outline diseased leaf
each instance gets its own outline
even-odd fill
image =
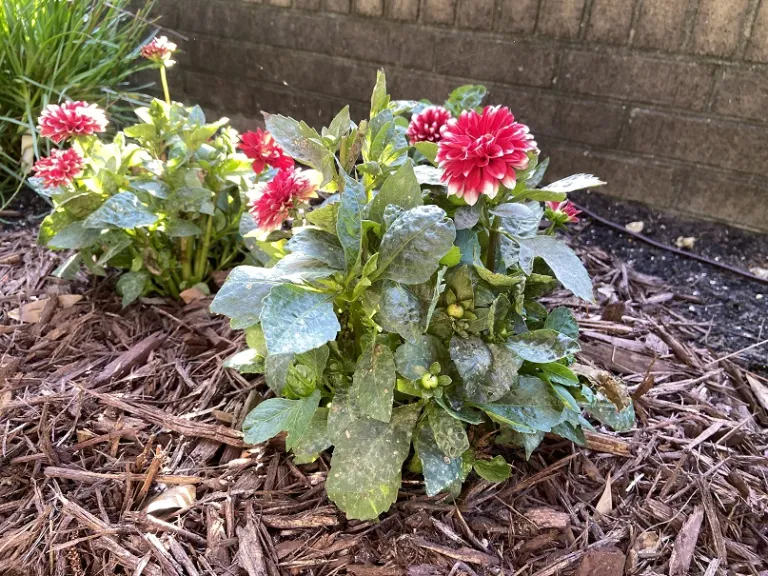
[[[457,208],[454,216],[454,220],[457,231],[460,230],[471,229],[479,222],[480,214],[480,208],[481,204],[479,203],[472,206],[461,206]]]
[[[300,464],[310,463],[315,460],[320,453],[327,449],[332,445],[327,432],[327,426],[328,408],[318,408],[314,414],[306,430],[293,444],[293,452],[295,456],[295,463]]]
[[[450,250],[456,235],[452,221],[448,219],[444,210],[434,205],[427,205],[410,209],[398,217],[387,230],[382,240],[379,252],[378,271],[379,277],[393,280],[405,284],[420,284],[426,282],[438,268],[440,259]]]
[[[480,106],[487,93],[485,86],[479,85],[464,85],[454,89],[445,103],[446,108],[457,118],[463,111],[476,109]]]
[[[530,275],[533,268],[533,261],[535,257],[541,257],[552,270],[564,287],[572,292],[577,296],[589,302],[595,302],[592,290],[592,284],[588,274],[582,263],[570,247],[558,241],[553,236],[541,235],[530,238],[520,238],[516,239],[520,247],[519,259],[521,267],[526,274]]]
[[[427,495],[431,497],[446,489],[462,476],[462,457],[452,458],[446,456],[437,444],[431,426],[426,422],[422,422],[417,428],[414,440],[414,447],[423,469],[423,473]]]
[[[399,334],[407,341],[415,341],[424,332],[425,318],[424,304],[408,287],[393,281],[386,280],[382,283],[380,309],[376,316],[377,323],[387,331]]]
[[[398,347],[395,353],[394,358],[398,372],[405,378],[409,380],[416,380],[429,371],[429,367],[435,362],[441,362],[445,360],[448,355],[442,343],[438,339],[433,336],[425,335],[419,335],[410,342],[408,341]]]
[[[506,425],[519,432],[530,434],[537,431],[548,432],[563,420],[563,410],[551,393],[549,386],[537,377],[520,376],[517,384],[503,397],[494,403],[478,404],[478,406],[495,421]]]
[[[604,425],[609,427],[617,432],[628,432],[634,427],[635,419],[634,405],[631,401],[624,410],[618,411],[614,404],[600,395],[597,395],[593,401],[586,406],[586,411]]]
[[[427,311],[425,322],[425,330],[429,329],[433,316],[440,298],[445,289],[444,277],[447,271],[447,267],[443,267],[438,272],[435,279],[434,287],[431,301]]]
[[[76,221],[67,225],[48,241],[47,246],[56,249],[80,249],[91,245],[98,241],[100,234],[99,230],[89,229],[84,227],[84,222],[80,221]]]
[[[350,394],[364,416],[384,422],[389,422],[391,418],[396,376],[395,361],[390,349],[385,345],[374,343],[373,346],[367,347],[358,359]]]
[[[435,404],[430,404],[427,409],[427,414],[432,431],[437,445],[444,454],[450,458],[456,458],[461,456],[470,446],[466,431],[462,422],[454,417],[439,406]]]
[[[574,354],[580,350],[578,342],[552,329],[540,329],[513,336],[506,340],[506,346],[519,357],[532,363],[547,363],[556,361],[570,354]]]
[[[329,182],[333,177],[335,173],[333,156],[323,143],[322,138],[316,131],[303,122],[299,122],[291,118],[276,114],[263,113],[267,129],[274,139],[285,151],[289,155],[300,162],[313,168],[323,174],[323,184]]]
[[[568,193],[584,189],[602,186],[607,184],[591,174],[575,174],[568,177],[545,186],[540,190],[562,193]]]
[[[308,427],[320,401],[320,391],[315,391],[311,396],[296,400],[281,398],[272,398],[261,403],[248,414],[243,423],[244,441],[250,444],[257,444],[265,441],[284,431],[289,432],[286,444],[290,449],[293,441],[300,439]]]
[[[544,324],[544,328],[552,329],[573,339],[578,339],[579,331],[578,323],[570,309],[563,307],[558,307],[551,311],[547,317]]]
[[[334,235],[317,228],[305,227],[295,230],[291,239],[286,243],[285,248],[288,252],[301,254],[321,262],[335,269],[344,270],[346,266],[345,256],[341,245],[337,237]]]
[[[168,220],[164,226],[166,234],[171,237],[185,237],[198,236],[202,234],[202,230],[195,224],[191,221],[174,218]]]
[[[158,220],[157,216],[150,210],[131,192],[121,192],[109,198],[97,209],[88,216],[83,223],[83,228],[100,229],[112,227],[126,229],[131,229],[150,226]]]
[[[531,455],[539,446],[545,437],[545,433],[537,431],[529,433],[523,433],[509,428],[501,429],[501,431],[497,438],[496,443],[503,445],[511,445],[524,448],[526,460],[529,460]],[[553,431],[558,427],[563,425],[563,423],[553,427]]]
[[[322,230],[331,234],[337,235],[337,228],[338,214],[340,206],[340,202],[333,202],[314,209],[307,213],[306,218],[309,223],[316,226]]]
[[[287,377],[289,369],[293,365],[295,357],[294,353],[288,353],[284,354],[271,354],[265,357],[265,380],[269,388],[273,390],[276,394],[282,394],[287,382]]]
[[[568,421],[566,421],[552,427],[552,433],[557,434],[557,435],[569,440],[580,446],[586,446],[586,439],[583,431],[581,427],[576,425]],[[530,453],[527,452],[527,458],[530,458]]]
[[[344,252],[347,270],[351,270],[359,260],[361,255],[363,234],[363,211],[367,200],[364,186],[352,178],[345,172],[343,176],[344,180],[344,189],[341,194],[337,219],[336,232]]]
[[[334,449],[326,484],[327,494],[346,514],[349,519],[367,520],[376,518],[396,501],[401,479],[402,466],[409,453],[412,432],[421,407],[413,404],[394,409],[390,424],[366,418],[347,419],[344,427],[333,437]],[[329,431],[331,425],[329,414]]]
[[[264,372],[265,368],[265,359],[255,350],[250,348],[236,353],[226,359],[223,363],[224,367],[233,369],[244,374],[251,373],[255,373],[259,374]]]
[[[269,354],[299,353],[308,351],[336,338],[340,326],[333,308],[334,295],[310,291],[293,285],[284,284],[272,288],[264,301],[261,317],[261,322]]]
[[[490,482],[497,483],[505,481],[509,478],[511,473],[510,466],[502,456],[497,456],[490,460],[475,460],[473,467],[480,477]]]
[[[466,391],[474,391],[488,374],[492,364],[492,355],[487,345],[478,337],[463,338],[455,335],[450,339],[449,350],[450,356],[463,382],[463,386]]]
[[[368,218],[379,223],[384,223],[383,217],[386,206],[396,206],[406,210],[422,205],[421,189],[414,173],[412,162],[406,162],[394,173],[386,179],[380,191],[371,202]]]
[[[433,166],[423,165],[414,166],[414,173],[420,185],[433,186],[445,186],[445,184],[442,180],[443,171],[439,168]]]
[[[142,295],[149,279],[149,274],[145,271],[140,271],[136,272],[126,272],[118,279],[116,287],[118,292],[122,297],[122,307],[125,308]]]
[[[518,357],[505,346],[491,343],[487,347],[491,355],[491,367],[486,376],[478,383],[472,386],[464,385],[463,390],[466,400],[477,403],[488,403],[496,401],[505,395],[517,382],[517,373],[523,362],[522,358]]]

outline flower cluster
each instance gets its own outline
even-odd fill
[[[277,144],[269,133],[261,129],[257,129],[255,132],[251,131],[241,135],[241,140],[239,147],[247,157],[253,161],[253,169],[255,173],[260,174],[268,166],[280,170],[293,168],[294,164],[293,159],[286,155],[281,147]]]
[[[295,170],[291,167],[279,171],[271,181],[259,185],[250,204],[250,211],[260,229],[267,231],[279,229],[297,207],[310,198],[314,197],[319,185],[319,173],[308,170]]]
[[[33,169],[36,174],[42,181],[44,187],[49,188],[54,188],[68,185],[82,172],[84,161],[78,152],[72,148],[63,150],[54,149],[48,157],[41,159],[35,163]]]
[[[412,145],[418,142],[424,142],[424,141],[436,143],[440,141],[442,137],[442,133],[446,125],[452,118],[451,113],[443,107],[439,106],[428,106],[418,113],[413,115],[407,130],[406,135]]]
[[[177,45],[169,40],[166,36],[154,37],[149,43],[148,43],[141,48],[141,55],[157,64],[161,64],[167,67],[173,66],[175,62],[172,58],[173,53],[177,50]]]
[[[443,171],[443,181],[448,185],[448,193],[462,198],[470,205],[474,205],[482,194],[495,199],[501,185],[511,190],[516,184],[516,171],[525,170],[529,163],[529,153],[537,151],[537,145],[527,126],[516,122],[514,116],[507,107],[487,107],[480,113],[473,110],[464,111],[458,119],[451,120],[444,128],[438,146],[437,160]]]
[[[53,104],[46,107],[38,121],[38,129],[42,137],[48,138],[57,144],[72,137],[92,135],[98,133],[104,132],[108,123],[104,112],[96,105],[81,101],[67,102],[60,105]]]

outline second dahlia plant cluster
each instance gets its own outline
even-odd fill
[[[210,274],[239,261],[242,254],[240,233],[254,227],[249,217],[243,218],[245,195],[266,167],[261,159],[265,151],[278,149],[264,132],[243,135],[242,140],[225,118],[209,124],[200,106],[186,107],[170,100],[165,69],[173,64],[175,45],[162,36],[143,46],[142,55],[156,64],[160,70],[165,100],[154,100],[150,106],[135,110],[140,122],[117,133],[108,143],[98,138],[108,127],[103,110],[83,102],[67,102],[46,107],[39,120],[39,134],[60,146],[35,164],[33,185],[53,202],[54,210],[42,223],[39,240],[51,248],[76,250],[59,272],[63,274],[71,273],[84,264],[91,273],[104,275],[109,267],[122,271],[117,286],[125,306],[143,294],[157,293],[178,298],[181,291],[196,286],[205,292]],[[284,167],[293,160],[273,154],[273,167]]]
[[[251,210],[258,227],[248,237],[250,250],[263,265],[235,267],[211,308],[230,317],[233,328],[245,330],[247,349],[230,358],[226,364],[243,372],[262,373],[275,396],[261,403],[245,418],[245,441],[259,444],[283,431],[297,462],[310,462],[329,447],[334,447],[326,485],[328,495],[350,518],[371,519],[388,509],[397,499],[403,473],[422,474],[428,495],[457,490],[472,471],[493,482],[507,478],[509,467],[493,443],[520,446],[529,454],[550,433],[584,444],[590,417],[621,429],[632,425],[632,407],[614,393],[607,399],[594,375],[574,364],[579,328],[568,308],[547,309],[536,300],[560,284],[589,303],[593,298],[590,280],[578,257],[552,233],[577,215],[565,199],[568,191],[602,184],[596,178],[582,174],[539,189],[544,167],[531,133],[504,106],[478,108],[485,90],[472,86],[457,89],[442,108],[422,102],[390,101],[382,72],[372,95],[370,118],[355,125],[345,107],[321,133],[286,116],[266,115],[266,126],[279,146],[306,169],[285,168],[253,192]]]

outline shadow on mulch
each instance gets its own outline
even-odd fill
[[[600,306],[587,308],[564,292],[547,297],[548,306],[570,305],[580,318],[583,349],[578,360],[621,374],[632,393],[639,423],[630,433],[590,433],[586,449],[550,437],[527,463],[521,453],[503,452],[514,466],[511,480],[495,485],[471,476],[459,500],[425,496],[419,479],[407,476],[397,504],[377,522],[348,521],[325,497],[324,487],[330,456],[299,468],[282,452],[280,439],[255,448],[244,445],[240,429],[245,414],[268,393],[261,378],[249,379],[222,367],[222,360],[245,345],[224,319],[210,316],[207,300],[184,306],[149,298],[123,311],[108,282],[82,278],[70,283],[49,278],[61,256],[36,247],[30,231],[0,234],[0,575],[94,574],[205,575],[353,574],[362,576],[492,574],[611,576],[625,574],[755,574],[768,570],[768,412],[768,381],[691,343],[685,331],[696,325],[672,310],[675,298],[662,280],[636,272],[595,246],[582,253],[599,293]],[[499,448],[482,444],[480,452],[498,454]]]

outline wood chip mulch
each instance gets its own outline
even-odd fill
[[[596,249],[584,255],[603,304],[588,309],[566,295],[554,294],[545,304],[573,306],[581,321],[583,349],[581,360],[621,375],[633,394],[638,420],[634,431],[619,435],[605,431],[590,435],[588,450],[552,437],[526,462],[520,453],[505,453],[514,468],[511,480],[496,486],[471,476],[460,499],[427,498],[418,479],[406,478],[399,502],[377,522],[348,522],[323,495],[329,456],[309,466],[295,466],[277,441],[255,448],[244,445],[239,424],[267,390],[260,378],[250,381],[222,366],[222,360],[242,346],[241,336],[207,311],[207,300],[178,305],[152,298],[122,311],[109,280],[58,281],[49,276],[62,257],[35,246],[32,233],[21,231],[0,234],[0,575],[207,575],[350,574],[363,576],[472,574],[613,576],[639,574],[768,575],[768,379],[734,363],[688,343],[707,326],[689,322],[664,306],[672,299],[683,297],[658,279],[640,275]]]

